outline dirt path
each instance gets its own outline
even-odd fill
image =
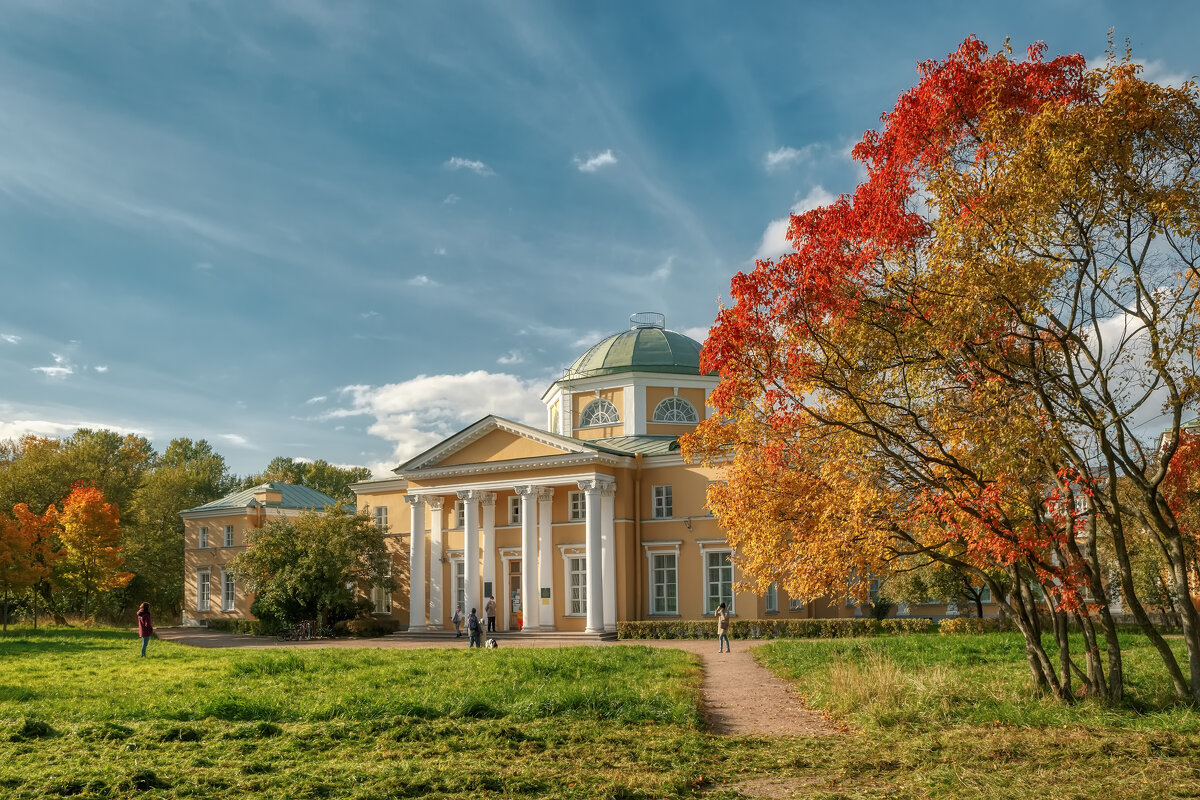
[[[727,735],[768,736],[820,736],[838,734],[838,730],[817,713],[806,708],[791,686],[757,663],[749,651],[759,642],[732,641],[732,653],[719,654],[716,640],[623,640],[612,645],[640,645],[682,650],[700,655],[704,676],[702,689],[709,726],[714,733]],[[227,634],[187,628],[160,628],[159,638],[193,646],[210,648],[343,647],[412,649],[433,647],[465,648],[464,640],[447,639],[440,641],[405,640],[404,636],[391,636],[365,640],[342,639],[284,643],[262,637]],[[507,635],[502,638],[502,647],[538,646],[543,647],[567,645],[545,640],[523,642],[520,636]]]

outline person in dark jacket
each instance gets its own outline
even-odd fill
[[[481,624],[475,608],[472,608],[467,620],[467,628],[469,639],[469,648],[473,647],[477,648],[481,647]]]
[[[151,620],[149,602],[143,602],[137,612],[138,630],[138,634],[142,641],[141,650],[141,657],[145,657],[148,643],[154,632]]]

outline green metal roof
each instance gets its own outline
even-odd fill
[[[699,375],[700,343],[685,335],[667,329],[657,322],[635,323],[633,328],[607,337],[582,354],[566,371],[564,378],[573,379],[636,371],[679,374]]]
[[[258,505],[263,505],[270,508],[309,509],[322,509],[326,506],[336,505],[337,501],[323,493],[305,486],[274,482],[269,482],[247,489],[241,490],[209,503],[187,510],[188,511],[202,511],[221,509],[242,509]],[[253,498],[255,494],[264,491],[278,491],[281,495],[281,502],[260,503]]]
[[[650,435],[646,434],[613,437],[591,440],[580,440],[589,445],[599,446],[629,454],[641,453],[645,455],[653,456],[677,454],[679,452],[678,437],[674,435]]]

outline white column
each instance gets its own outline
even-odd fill
[[[615,515],[615,483],[609,482],[604,485],[601,491],[601,536],[604,613],[605,631],[615,632],[617,628],[616,568],[615,553],[616,548],[614,519]]]
[[[483,519],[482,542],[483,551],[482,562],[482,579],[485,584],[490,582],[493,590],[489,596],[486,586],[482,587],[481,603],[486,603],[487,597],[499,595],[503,603],[503,593],[497,583],[496,576],[495,517],[496,494],[491,492],[478,492],[483,509]]]
[[[579,488],[585,492],[585,526],[586,592],[586,623],[585,632],[598,634],[604,632],[604,610],[601,531],[601,510],[600,494],[603,483],[599,480],[578,481]]]
[[[554,490],[548,486],[537,489],[538,509],[539,551],[537,562],[539,590],[544,589],[550,590],[551,597],[544,606],[541,600],[541,590],[535,601],[538,606],[538,620],[540,630],[554,630],[554,601],[552,587],[553,580],[552,543],[552,505]]]
[[[410,613],[409,632],[424,631],[426,626],[425,613],[426,609],[425,594],[425,540],[424,497],[408,495],[405,500],[410,506],[410,575],[409,582],[410,596],[409,609]]]
[[[472,607],[481,614],[480,593],[480,574],[478,532],[478,507],[477,492],[469,490],[457,491],[457,497],[464,502],[464,614],[468,616]]]
[[[539,593],[537,589],[537,520],[536,487],[529,485],[515,487],[515,491],[521,499],[521,520],[522,526],[521,549],[521,589],[522,611],[522,632],[534,632],[538,626],[538,613]]]
[[[427,501],[430,511],[430,565],[429,588],[429,628],[440,631],[444,626],[443,541],[443,513],[444,497],[430,497]]]

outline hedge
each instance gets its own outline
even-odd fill
[[[258,620],[236,619],[209,619],[207,625],[208,630],[237,634],[264,635],[274,634],[274,630],[268,630],[262,621]]]
[[[835,619],[780,619],[776,620],[746,619],[731,620],[730,637],[737,639],[810,638],[833,638],[928,632],[933,628],[933,620],[926,618],[892,618],[881,621],[869,618],[839,618]],[[619,639],[711,639],[717,637],[716,620],[675,620],[618,621],[617,630]]]

